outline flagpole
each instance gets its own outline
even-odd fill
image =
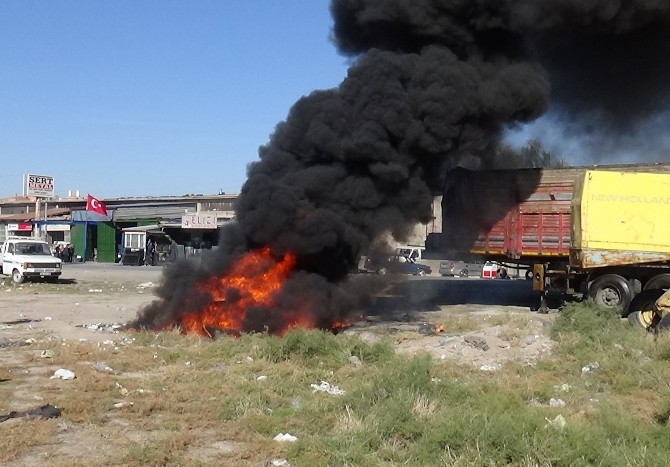
[[[86,220],[84,224],[85,228],[84,227],[83,244],[82,262],[86,262],[87,256],[87,243],[88,225],[88,221]]]

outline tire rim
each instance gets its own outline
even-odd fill
[[[607,287],[598,292],[598,298],[605,306],[610,307],[615,307],[621,305],[621,297],[619,293],[615,288],[611,287]]]

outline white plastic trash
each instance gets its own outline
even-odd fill
[[[71,380],[76,378],[75,373],[69,370],[60,368],[62,369],[55,370],[53,377],[52,375],[50,379],[58,379]]]
[[[280,433],[273,438],[275,441],[282,442],[294,442],[298,440],[298,438],[288,433]]]

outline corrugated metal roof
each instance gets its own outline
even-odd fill
[[[11,214],[0,215],[0,222],[25,222],[35,220],[36,214],[33,210],[32,212]],[[48,218],[60,216],[64,216],[70,214],[70,208],[54,208],[46,210],[46,217]],[[43,219],[45,216],[45,212],[41,211],[39,214],[40,219]]]
[[[113,221],[148,219],[162,220],[181,219],[182,215],[190,213],[195,214],[196,212],[197,203],[185,204],[178,206],[171,205],[165,206],[145,206],[123,207],[115,207],[112,217]]]

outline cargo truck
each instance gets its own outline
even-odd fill
[[[533,289],[542,294],[538,309],[546,311],[546,296],[550,291],[591,298],[602,306],[620,308],[623,316],[638,310],[645,299],[648,308],[670,284],[670,164],[646,164],[599,167],[582,167],[562,169],[533,169],[478,171],[454,170],[448,174],[443,201],[443,252],[450,255],[467,253],[515,267],[523,266],[533,268]],[[638,312],[630,319],[641,319]],[[631,304],[636,295],[641,296]]]

